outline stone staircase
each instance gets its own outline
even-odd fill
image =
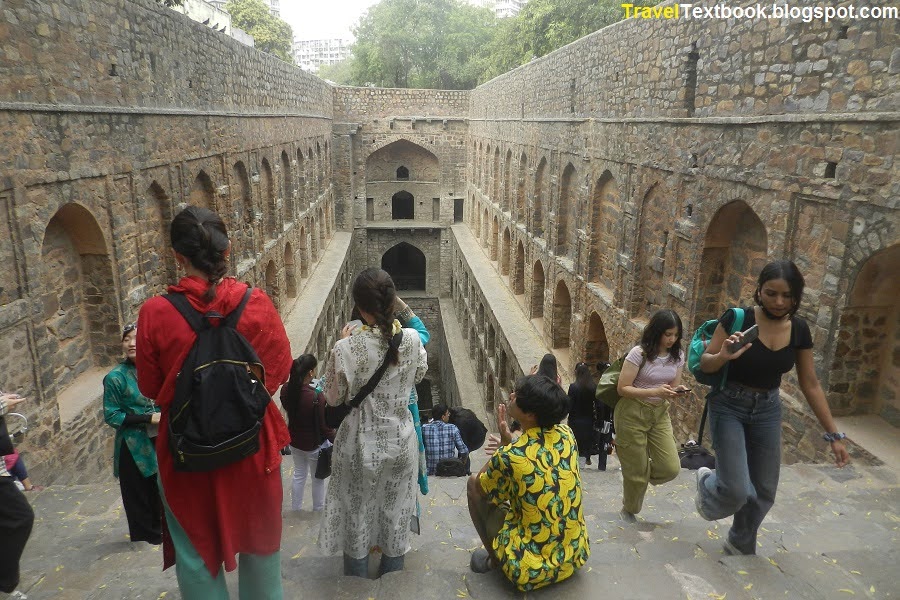
[[[404,572],[389,574],[379,580],[343,577],[340,557],[321,557],[315,545],[320,515],[287,512],[291,466],[283,464],[286,495],[282,558],[285,599],[366,599],[542,598],[683,600],[796,599],[900,598],[900,491],[897,474],[888,467],[849,467],[839,471],[831,466],[799,465],[783,467],[779,498],[762,531],[757,557],[733,557],[723,554],[721,547],[729,522],[706,523],[693,512],[694,472],[683,471],[676,481],[651,490],[637,525],[620,522],[621,477],[614,456],[606,473],[590,467],[582,469],[586,516],[591,538],[591,560],[567,582],[526,594],[518,593],[495,572],[477,576],[468,570],[469,555],[479,542],[468,517],[463,479],[431,479],[429,496],[422,497],[421,536],[415,536]],[[31,600],[107,600],[179,598],[173,568],[163,574],[161,550],[142,543],[132,544],[129,539],[116,481],[88,485],[54,486],[30,496],[36,512],[35,528],[23,558],[22,588]],[[237,598],[237,576],[228,575],[232,598]]]

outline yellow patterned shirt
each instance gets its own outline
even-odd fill
[[[524,432],[518,440],[499,449],[490,460],[487,470],[480,477],[480,483],[489,501],[497,505],[508,503],[509,507],[504,523],[493,544],[504,574],[523,592],[566,579],[585,563],[590,554],[588,536],[582,510],[582,494],[575,439],[569,426],[558,424],[550,428],[532,428]]]

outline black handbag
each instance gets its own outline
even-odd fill
[[[316,468],[314,478],[325,480],[330,476],[332,471],[332,456],[333,446],[329,445],[328,447],[320,448],[318,455]],[[313,406],[314,412],[315,427],[319,435],[319,445],[325,442],[325,437],[322,433],[322,425],[319,414],[319,405],[320,397],[317,393],[316,398]]]
[[[690,440],[682,445],[681,449],[678,451],[681,467],[690,470],[697,470],[702,467],[706,467],[714,470],[716,466],[716,459],[709,450],[702,445],[702,441],[705,424],[708,412],[708,399],[705,403],[698,434],[698,441]]]
[[[378,384],[387,368],[389,352],[387,352],[382,363],[369,380],[357,393],[350,402],[335,406],[326,406],[325,415],[325,421],[327,426],[332,429],[337,429],[343,420],[351,411],[359,406],[362,402],[374,389]],[[402,341],[402,331],[393,336],[389,343],[389,347],[398,349]]]

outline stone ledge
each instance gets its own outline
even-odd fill
[[[61,425],[65,426],[79,417],[90,404],[101,399],[103,394],[103,379],[111,367],[104,368],[94,367],[79,376],[64,390],[57,394],[57,400]]]

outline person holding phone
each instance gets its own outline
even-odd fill
[[[634,346],[625,358],[617,385],[618,392],[621,397],[613,416],[616,435],[616,450],[621,464],[623,479],[623,505],[620,515],[626,522],[636,522],[635,515],[640,512],[648,484],[659,485],[674,479],[679,474],[680,464],[672,426],[668,411],[670,400],[689,390],[680,384],[685,358],[681,350],[682,322],[676,311],[665,309],[655,312],[643,331],[639,345]]]
[[[781,418],[782,408],[779,392],[782,376],[796,366],[800,389],[825,431],[824,437],[831,445],[837,467],[843,467],[850,459],[842,441],[844,434],[838,432],[815,372],[811,333],[805,320],[796,316],[804,291],[804,280],[797,266],[787,259],[767,264],[760,273],[754,297],[757,306],[744,309],[744,332],[727,335],[735,319],[735,311],[730,309],[723,314],[713,337],[701,358],[701,370],[714,374],[728,362],[727,382],[709,395],[710,428],[717,461],[717,470],[702,468],[697,471],[696,511],[706,520],[716,520],[734,515],[733,524],[723,545],[727,554],[755,554],[758,529],[774,502],[781,464]],[[749,343],[747,333],[755,327],[759,338]]]

